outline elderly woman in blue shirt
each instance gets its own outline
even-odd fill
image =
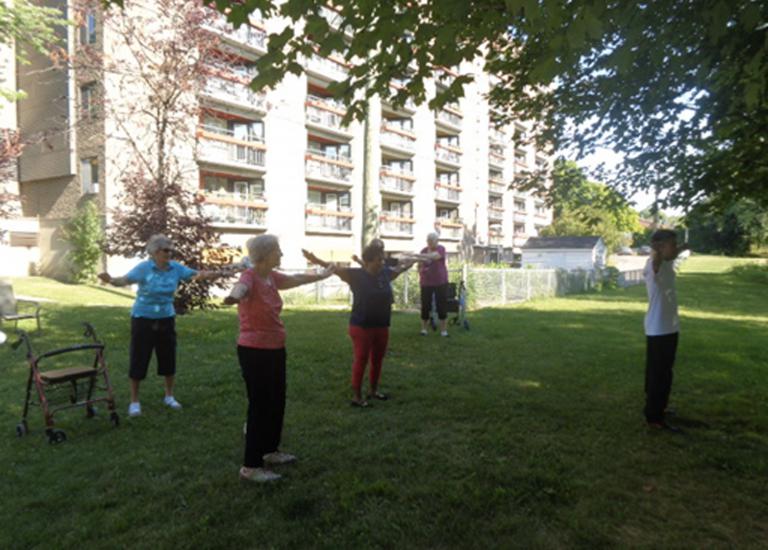
[[[139,285],[131,314],[131,332],[129,370],[131,397],[128,413],[132,418],[141,414],[139,397],[139,384],[146,376],[153,350],[157,358],[157,373],[165,379],[165,391],[164,404],[175,411],[183,407],[173,396],[176,367],[176,341],[174,295],[181,281],[214,279],[222,273],[207,271],[196,271],[170,259],[173,253],[173,242],[165,235],[155,234],[148,240],[146,249],[150,259],[141,262],[122,277],[114,278],[104,272],[98,276],[103,282],[117,286]]]

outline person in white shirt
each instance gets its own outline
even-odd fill
[[[675,276],[674,261],[686,246],[678,247],[676,234],[674,230],[663,229],[655,231],[651,238],[652,251],[644,269],[644,273],[649,303],[645,318],[646,354],[645,388],[646,398],[644,413],[649,427],[677,432],[679,429],[667,423],[665,418],[673,377],[673,369],[678,341],[679,329],[679,319],[675,285]]]

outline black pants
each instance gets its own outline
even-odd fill
[[[286,391],[286,349],[262,349],[237,346],[238,357],[248,396],[247,426],[244,465],[246,467],[254,468],[263,466],[263,455],[277,451],[280,443],[284,416]]]
[[[659,336],[646,336],[647,344],[645,382],[646,403],[644,413],[648,422],[662,422],[664,418],[664,412],[667,407],[673,379],[673,369],[678,341],[678,333]]]
[[[132,316],[131,323],[131,336],[129,354],[129,377],[136,380],[143,380],[146,376],[153,350],[157,356],[158,375],[165,376],[175,375],[176,369],[176,352],[177,340],[175,328],[175,317],[171,317],[159,319],[137,318]]]
[[[429,320],[432,308],[432,296],[434,295],[439,320],[443,320],[447,318],[447,302],[448,284],[436,286],[421,286],[421,320]]]

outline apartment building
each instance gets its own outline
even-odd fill
[[[300,248],[311,249],[321,257],[344,262],[361,249],[366,174],[373,175],[380,236],[390,252],[420,250],[428,233],[436,230],[451,255],[472,247],[518,247],[551,221],[551,212],[540,198],[515,191],[512,184],[520,172],[550,165],[550,159],[524,144],[528,127],[524,122],[496,128],[484,95],[494,82],[475,65],[441,69],[430,84],[432,93],[450,84],[460,72],[471,71],[479,77],[466,88],[465,98],[436,112],[410,101],[400,108],[375,99],[371,105],[368,122],[377,129],[368,145],[375,154],[365,166],[366,133],[363,123],[340,124],[346,107],[332,98],[328,85],[345,77],[349,68],[344,60],[313,55],[304,60],[305,74],[288,76],[268,93],[254,93],[247,85],[254,74],[253,62],[266,52],[266,34],[280,31],[282,21],[253,19],[250,25],[234,30],[221,18],[204,23],[204,31],[217,36],[219,53],[207,64],[205,85],[198,95],[200,116],[190,129],[188,142],[177,153],[188,168],[188,181],[204,198],[204,208],[227,246],[241,247],[250,236],[268,231],[282,237],[285,267],[304,267]],[[20,125],[31,128],[64,122],[65,129],[49,147],[25,151],[19,175],[27,215],[39,217],[43,271],[55,274],[66,246],[58,238],[60,227],[83,200],[94,200],[104,209],[106,224],[117,199],[125,140],[110,114],[93,108],[100,94],[125,94],[125,84],[118,85],[111,74],[75,74],[71,71],[42,79],[32,63],[32,71],[19,68],[20,80],[35,92],[19,108]],[[96,11],[84,14],[80,28],[68,30],[67,43],[72,56],[84,45],[117,54],[122,46]],[[338,15],[329,7],[325,13],[332,25],[337,25]],[[119,269],[120,259],[110,259],[111,268]],[[393,80],[390,85],[397,89],[404,82]]]

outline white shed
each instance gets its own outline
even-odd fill
[[[592,236],[586,237],[531,237],[522,248],[522,266],[538,269],[559,269],[572,270],[576,269],[591,270],[605,267],[607,250],[602,237]]]

